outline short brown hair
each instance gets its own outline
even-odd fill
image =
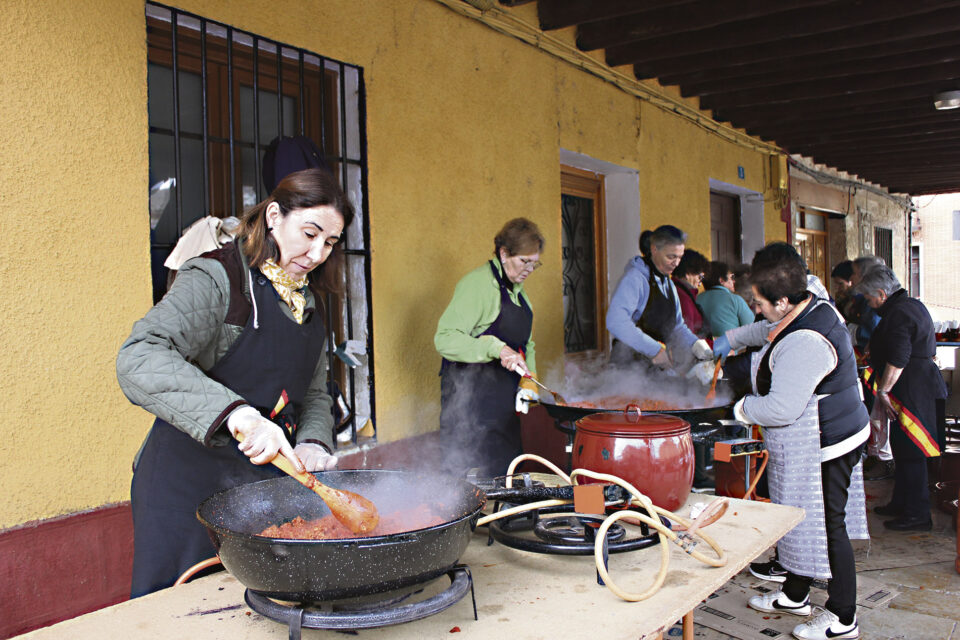
[[[495,256],[499,257],[499,250],[504,247],[508,256],[525,255],[543,251],[544,237],[535,223],[525,218],[519,217],[508,221],[501,229],[495,237]]]
[[[756,253],[752,262],[751,282],[759,294],[773,304],[785,296],[790,304],[797,304],[808,296],[806,273],[804,262],[794,247],[784,242],[772,242]]]
[[[269,197],[244,213],[239,234],[243,251],[251,267],[258,267],[270,259],[279,260],[279,249],[270,233],[266,219],[266,208],[275,201],[284,217],[294,210],[311,208],[319,206],[331,206],[340,213],[344,221],[344,230],[354,217],[354,209],[334,176],[325,169],[314,168],[291,173],[281,180]],[[338,242],[325,262],[308,274],[309,285],[316,295],[342,292],[344,257],[342,242]]]
[[[720,261],[710,262],[703,279],[703,285],[705,289],[721,286],[721,281],[725,280],[731,271],[727,263]]]

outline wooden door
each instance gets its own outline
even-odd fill
[[[736,198],[722,194],[711,192],[710,197],[711,229],[711,252],[712,260],[725,262],[731,267],[741,263],[741,233],[739,203]]]
[[[826,215],[801,208],[800,213],[799,226],[795,233],[794,244],[798,251],[804,259],[810,273],[817,276],[825,286],[828,286],[828,257],[827,253],[828,239]]]

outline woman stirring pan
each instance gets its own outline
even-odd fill
[[[194,514],[199,503],[219,490],[281,474],[268,463],[279,453],[289,459],[297,471],[315,471],[334,468],[331,401],[326,391],[325,330],[320,296],[337,291],[344,257],[338,242],[354,211],[335,178],[324,170],[312,169],[291,174],[281,181],[267,199],[245,213],[237,241],[184,263],[169,293],[136,324],[117,357],[118,381],[129,400],[158,416],[136,460],[131,495],[134,523],[134,564],[131,594],[134,598],[171,585],[184,570],[216,553],[207,533]],[[230,436],[243,436],[243,442],[236,447]]]
[[[828,598],[823,612],[793,629],[793,636],[805,640],[860,637],[856,617],[856,568],[850,538],[868,538],[860,460],[869,432],[869,417],[861,399],[854,353],[843,319],[830,302],[808,292],[804,265],[794,248],[785,243],[772,243],[757,253],[752,264],[752,289],[765,321],[729,330],[725,335],[733,349],[751,346],[763,347],[752,357],[752,392],[735,404],[734,415],[741,423],[762,425],[764,442],[769,453],[768,484],[772,502],[805,508],[805,520],[778,542],[778,561],[751,565],[752,574],[784,583],[781,590],[750,598],[749,607],[768,613],[808,616],[812,610],[808,594],[813,578],[829,579]]]
[[[520,425],[517,412],[527,413],[528,402],[539,399],[535,385],[517,371],[536,375],[534,342],[532,338],[533,309],[522,284],[539,266],[544,239],[536,224],[524,218],[516,218],[506,223],[494,239],[494,258],[465,275],[457,284],[452,299],[439,320],[434,342],[443,360],[441,370],[441,408],[440,425],[451,445],[450,470],[457,472],[476,467],[489,475],[503,475],[512,459],[521,453]]]

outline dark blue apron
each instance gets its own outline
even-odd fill
[[[643,258],[649,270],[649,293],[647,302],[641,315],[635,324],[640,329],[647,335],[663,344],[667,344],[677,325],[676,315],[679,303],[675,296],[668,297],[663,294],[655,278],[655,274],[660,274],[648,258]],[[615,364],[626,364],[639,361],[644,362],[649,362],[648,358],[625,343],[615,339],[612,341],[610,361]]]
[[[440,424],[447,446],[446,470],[458,474],[475,467],[488,476],[503,475],[512,459],[522,452],[519,418],[515,410],[515,399],[520,378],[518,374],[503,368],[498,359],[483,363],[460,363],[444,359],[441,369],[441,409]],[[512,302],[509,291],[513,284],[498,272],[494,262],[490,261],[490,267],[500,287],[500,312],[496,319],[481,335],[494,335],[512,349],[522,353],[531,335],[533,314],[523,297],[519,296],[520,306]]]
[[[195,517],[200,502],[219,491],[239,485],[283,475],[272,464],[256,466],[238,449],[235,441],[216,447],[208,447],[163,420],[157,419],[142,449],[131,486],[131,501],[134,523],[134,560],[131,597],[137,597],[172,585],[187,568],[217,554],[206,530]],[[254,314],[250,314],[243,331],[227,352],[206,374],[237,393],[268,418],[284,390],[288,400],[287,406],[274,420],[284,428],[292,445],[295,441],[296,420],[323,350],[325,335],[321,314],[312,313],[302,326],[285,315],[278,303],[279,298],[269,280],[257,270],[252,271],[259,329],[253,327]]]

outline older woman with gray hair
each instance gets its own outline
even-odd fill
[[[883,523],[886,528],[898,531],[926,531],[932,528],[927,480],[926,458],[939,456],[943,437],[937,421],[936,401],[947,397],[947,388],[933,359],[936,351],[935,336],[931,316],[922,302],[909,296],[891,269],[885,266],[874,266],[862,274],[856,289],[880,316],[880,321],[873,332],[869,344],[869,368],[866,373],[868,387],[875,395],[875,399],[891,421],[890,442],[896,468],[894,490],[890,503],[874,508],[877,514],[894,518]]]

